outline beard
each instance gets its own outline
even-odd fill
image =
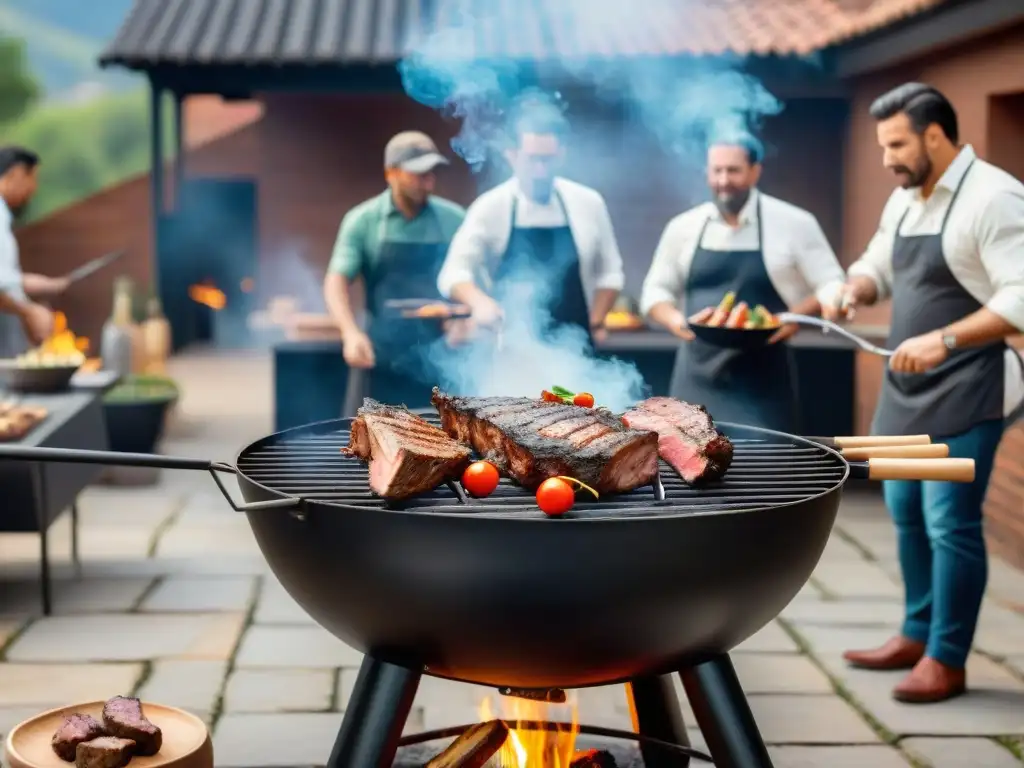
[[[751,190],[748,188],[734,191],[724,191],[719,193],[715,193],[714,198],[715,205],[721,213],[734,216],[739,213],[750,198]]]
[[[900,184],[902,188],[909,189],[921,187],[932,173],[933,165],[930,159],[927,155],[923,155],[919,162],[912,168],[901,165],[895,166],[891,169],[900,179]]]

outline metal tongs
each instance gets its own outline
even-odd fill
[[[852,342],[864,351],[884,357],[891,357],[895,352],[875,345],[863,338],[847,330],[836,323],[817,317],[791,313],[781,313],[776,316],[781,324],[792,324],[812,326],[820,328],[825,333],[834,332]]]

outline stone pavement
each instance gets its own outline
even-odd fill
[[[59,578],[54,616],[40,618],[36,576],[37,538],[31,535],[0,535],[0,732],[42,709],[128,692],[193,711],[212,724],[218,767],[322,765],[329,753],[361,656],[317,627],[289,597],[264,565],[244,517],[231,511],[205,473],[163,473],[156,487],[90,489],[81,497],[83,570],[77,578],[69,564],[68,520],[62,519],[51,532]],[[999,562],[992,562],[989,593],[970,670],[971,694],[959,700],[927,708],[898,705],[888,697],[896,676],[849,671],[839,660],[842,648],[884,640],[898,624],[901,598],[892,532],[875,492],[848,492],[835,532],[812,580],[776,621],[745,643],[733,656],[777,768],[893,768],[911,765],[938,768],[1019,768],[1024,731],[1024,616],[1009,608],[1024,601],[1024,575]],[[229,460],[243,443],[271,431],[270,364],[264,356],[191,355],[173,362],[184,393],[163,446],[164,452]],[[425,678],[415,702],[410,731],[475,721],[486,690]],[[579,714],[582,722],[629,729],[629,714],[621,687],[579,691]]]

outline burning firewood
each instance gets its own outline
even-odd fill
[[[466,730],[445,750],[426,764],[425,768],[482,768],[501,747],[507,739],[509,731],[505,723],[499,720],[491,720],[476,725]]]
[[[592,749],[575,753],[571,762],[569,768],[617,768],[617,763],[614,757],[608,752],[604,750]]]

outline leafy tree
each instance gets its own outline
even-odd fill
[[[24,42],[18,39],[0,35],[0,124],[8,123],[22,116],[35,102],[39,96],[39,86],[30,71],[27,62]]]

